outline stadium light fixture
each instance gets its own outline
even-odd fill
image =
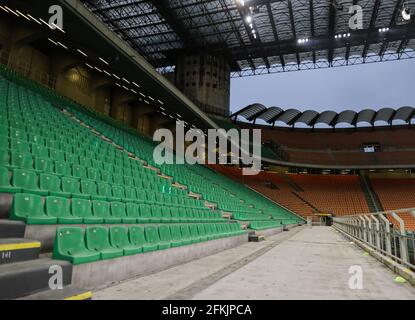
[[[79,49],[77,49],[77,52],[84,56],[84,57],[88,57],[86,53],[85,53]]]
[[[58,45],[59,45],[65,49],[68,50],[68,47],[61,43],[62,42],[57,41]]]
[[[49,41],[55,45],[58,46],[58,44],[53,40],[49,38],[48,39]]]
[[[301,38],[303,39],[298,39],[298,44],[304,44],[310,41],[309,40],[308,38]]]
[[[252,16],[250,15],[249,14],[246,18],[246,22],[250,24],[252,21]]]
[[[108,65],[110,64],[105,60],[103,58],[99,57],[99,60],[105,64]]]
[[[408,21],[411,20],[411,13],[409,8],[408,7],[404,7],[401,13],[402,15],[402,17],[404,21]]]
[[[385,28],[381,28],[379,29],[379,33],[384,33],[389,31],[389,28],[387,27]]]
[[[23,17],[27,20],[30,21],[30,19],[25,15],[18,10],[15,11],[19,14],[19,15]]]
[[[6,6],[4,6],[7,10],[14,14],[15,16],[20,17],[20,15],[13,10]]]
[[[51,29],[53,29],[53,28],[50,24],[46,22],[41,18],[39,18],[40,21]]]
[[[39,22],[39,20],[38,20],[29,14],[26,15],[35,22],[39,24],[39,25],[43,25],[41,24],[43,23]]]
[[[348,38],[352,35],[349,33],[342,33],[344,34],[339,34],[335,35],[335,39]]]

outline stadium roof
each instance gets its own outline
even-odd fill
[[[226,56],[230,64],[233,76],[244,76],[256,74],[322,68],[415,57],[415,18],[408,22],[403,20],[401,13],[404,4],[415,11],[415,0],[243,0],[85,0],[81,1],[116,33],[163,73],[173,69],[177,56],[187,53],[209,52],[213,54],[222,54]],[[363,29],[352,32],[349,28],[349,9],[354,3],[363,7]],[[389,28],[387,32],[378,32],[383,28]]]
[[[389,108],[383,108],[377,111],[370,109],[365,109],[359,112],[349,110],[345,110],[339,113],[330,110],[319,113],[313,110],[308,110],[304,112],[294,109],[290,109],[284,110],[278,107],[272,107],[268,108],[261,104],[257,103],[248,106],[234,113],[231,117],[236,119],[237,116],[241,116],[249,121],[255,121],[259,119],[263,120],[268,123],[274,125],[277,121],[293,127],[297,124],[301,123],[309,127],[313,127],[318,124],[324,124],[333,128],[340,124],[346,124],[356,126],[360,123],[367,123],[373,126],[378,122],[385,123],[389,125],[394,125],[398,121],[404,122],[410,124],[415,117],[415,108],[407,106],[402,107],[396,110]]]

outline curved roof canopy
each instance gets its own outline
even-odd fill
[[[415,107],[405,106],[395,110],[391,108],[383,108],[376,111],[372,109],[365,109],[359,112],[351,110],[346,110],[339,113],[330,110],[324,111],[320,113],[314,110],[309,110],[302,112],[296,109],[289,109],[285,110],[275,106],[268,108],[261,104],[256,103],[250,105],[231,115],[231,117],[236,119],[237,116],[241,116],[247,120],[255,122],[258,118],[267,122],[267,123],[275,125],[276,122],[282,122],[293,127],[300,122],[310,127],[313,127],[318,124],[325,124],[331,127],[335,127],[339,124],[347,124],[355,126],[360,123],[368,123],[373,126],[376,122],[381,121],[391,125],[394,120],[398,120],[403,121],[409,124],[415,117]]]

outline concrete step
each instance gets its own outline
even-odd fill
[[[66,261],[54,260],[46,258],[0,265],[0,299],[14,299],[50,289],[49,282],[52,276],[57,275],[56,269],[58,265],[61,267],[62,285],[65,286],[71,284],[72,274],[72,264]]]
[[[24,222],[20,221],[15,221],[0,219],[0,239],[9,238],[23,238],[25,234],[25,229],[26,225]]]
[[[50,290],[46,290],[17,299],[18,300],[91,300],[92,296],[92,292],[88,290],[75,287],[70,285],[65,287],[62,289]]]
[[[0,265],[7,264],[24,261],[33,260],[38,258],[41,246],[41,243],[38,241],[20,238],[7,238],[5,239],[0,239]]]

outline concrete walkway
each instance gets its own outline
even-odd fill
[[[415,299],[415,288],[407,284],[394,283],[395,274],[329,227],[301,227],[274,236],[261,243],[248,243],[232,249],[157,273],[127,281],[93,293],[95,299],[274,299]],[[364,289],[350,289],[348,284],[351,276],[348,269],[352,266],[359,266],[363,272],[362,283]]]

